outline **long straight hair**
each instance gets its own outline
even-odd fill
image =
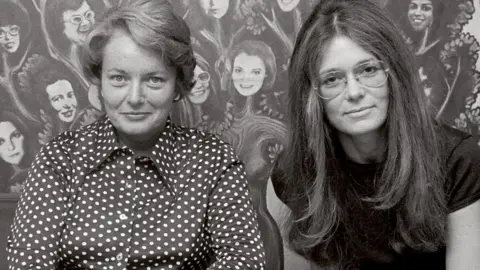
[[[444,243],[446,216],[446,207],[443,185],[444,181],[439,147],[441,142],[436,136],[434,120],[424,104],[425,98],[415,68],[413,57],[394,24],[375,3],[364,0],[320,0],[298,34],[289,69],[288,143],[278,162],[280,180],[285,187],[283,194],[291,211],[286,228],[289,243],[294,250],[321,264],[339,263],[346,244],[334,240],[336,229],[346,218],[347,211],[341,201],[342,174],[334,147],[342,147],[336,142],[335,131],[325,118],[323,103],[314,90],[321,64],[322,53],[334,37],[343,36],[350,38],[365,50],[386,63],[389,68],[389,103],[387,120],[384,126],[386,132],[385,159],[374,194],[367,199],[379,210],[394,209],[396,214],[395,237],[390,241],[393,249],[408,246],[417,250],[435,250]]]

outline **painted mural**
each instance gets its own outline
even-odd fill
[[[195,70],[196,83],[190,95],[176,103],[171,116],[176,123],[216,134],[231,144],[245,163],[254,203],[258,211],[263,240],[267,248],[268,269],[284,269],[282,241],[279,227],[267,208],[267,185],[272,162],[281,150],[286,132],[284,117],[286,105],[287,68],[297,33],[316,0],[170,0],[178,14],[184,18],[191,28],[197,66]],[[63,131],[71,130],[92,123],[102,115],[97,89],[87,82],[81,70],[82,46],[86,36],[104,10],[122,0],[0,0],[0,193],[20,193],[30,164],[41,146]],[[480,48],[476,36],[463,29],[472,19],[480,3],[473,0],[378,0],[402,29],[401,33],[418,59],[418,73],[423,82],[429,105],[437,118],[452,126],[478,135],[480,131],[480,73],[477,62]]]

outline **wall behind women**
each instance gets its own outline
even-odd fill
[[[196,84],[191,94],[177,103],[171,117],[175,122],[214,133],[230,143],[245,162],[254,203],[258,210],[263,239],[267,247],[268,269],[280,269],[284,266],[282,243],[278,226],[281,209],[275,196],[267,186],[271,164],[282,147],[286,131],[284,116],[286,106],[287,70],[296,35],[316,0],[172,0],[175,9],[188,23],[192,31],[192,40],[198,65],[195,71]],[[80,66],[81,49],[85,36],[105,9],[121,0],[0,0],[0,193],[19,193],[29,165],[40,147],[59,133],[91,123],[102,115],[98,98],[98,89],[86,81]],[[402,34],[419,59],[418,71],[423,81],[429,103],[435,116],[453,126],[476,134],[480,133],[480,64],[478,60],[480,32],[479,0],[467,0],[376,0],[391,13],[392,17],[402,29]],[[273,217],[267,210],[267,200]]]

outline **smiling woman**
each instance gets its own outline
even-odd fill
[[[174,102],[186,97],[191,91],[196,63],[191,45],[189,28],[183,20],[172,12],[172,8],[166,0],[131,0],[114,7],[105,14],[85,40],[86,56],[83,65],[86,76],[99,88],[101,101],[106,114],[102,119],[81,129],[63,133],[43,147],[32,167],[19,203],[8,243],[10,269],[30,269],[46,265],[55,265],[57,269],[112,267],[124,269],[152,268],[159,269],[263,269],[265,264],[264,251],[242,161],[238,159],[229,145],[213,135],[177,126],[171,122],[169,116]],[[38,209],[38,215],[27,215],[30,208]],[[42,237],[38,237],[40,227],[45,228]],[[57,89],[51,93],[66,97]]]

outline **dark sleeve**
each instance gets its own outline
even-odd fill
[[[282,156],[283,152],[281,152],[276,159],[272,168],[271,172],[271,176],[270,176],[273,188],[277,197],[285,204],[287,205],[284,195],[285,185],[283,172],[279,167],[279,158]]]
[[[447,190],[447,206],[450,213],[465,207],[480,199],[480,147],[476,138],[469,136],[460,141],[460,142],[453,150],[447,162],[448,178],[446,184]]]
[[[53,142],[48,144],[38,153],[26,179],[25,186],[17,206],[11,232],[7,242],[8,262],[10,270],[45,269],[56,269],[59,258],[58,253],[59,243],[63,227],[63,217],[67,208],[67,192],[65,187],[68,171],[69,158],[57,143]]]

